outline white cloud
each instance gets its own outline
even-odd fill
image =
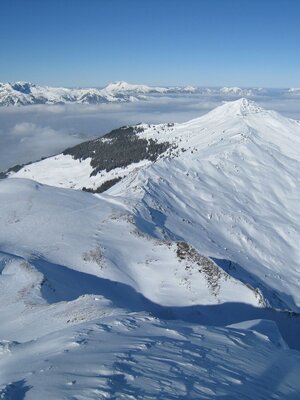
[[[37,125],[31,122],[22,122],[11,126],[9,129],[0,129],[0,170],[4,170],[11,166],[39,159],[42,157],[60,152],[64,148],[78,143],[82,140],[78,137],[67,134],[62,131],[45,126]]]

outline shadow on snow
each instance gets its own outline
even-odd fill
[[[85,294],[101,295],[111,301],[115,307],[126,309],[133,312],[148,312],[161,319],[170,320],[179,320],[203,325],[220,326],[225,326],[249,320],[260,319],[272,320],[276,323],[285,342],[292,348],[300,350],[300,317],[298,314],[266,308],[258,308],[248,304],[231,302],[213,305],[198,305],[177,307],[160,305],[148,299],[129,285],[93,275],[73,270],[65,266],[50,263],[41,259],[36,259],[32,263],[39,271],[43,273],[46,279],[46,283],[42,287],[42,295],[49,303],[53,303],[61,301],[72,301]]]

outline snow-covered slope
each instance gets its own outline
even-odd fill
[[[168,140],[168,135],[163,136],[158,133],[161,131],[169,134],[174,128],[174,124],[163,124],[158,126],[142,125],[143,124],[132,127],[123,127],[112,131],[101,138],[85,142],[66,150],[61,154],[30,164],[24,166],[16,173],[14,168],[6,174],[9,176],[22,177],[36,180],[42,183],[70,188],[81,189],[84,187],[95,190],[106,182],[126,176],[137,168],[148,165],[155,160],[174,151],[176,143],[171,144]]]
[[[161,240],[137,230],[130,200],[115,196],[96,196],[78,191],[44,186],[29,180],[9,179],[0,181],[0,241],[1,245],[0,306],[1,321],[0,332],[0,393],[3,398],[49,399],[66,398],[158,398],[171,399],[184,397],[213,399],[217,396],[229,396],[233,399],[257,395],[262,399],[269,399],[271,394],[283,399],[287,397],[296,399],[300,361],[299,352],[290,350],[285,343],[296,347],[300,328],[296,318],[266,308],[260,294],[219,269],[216,264],[183,242]],[[252,322],[241,323],[245,320],[256,320]]]
[[[188,247],[182,242],[162,241],[137,231],[130,206],[120,200],[108,197],[97,198],[85,193],[47,187],[30,181],[13,179],[1,182],[1,225],[3,229],[1,236],[2,251],[29,259],[33,257],[39,259],[47,257],[48,262],[69,266],[78,271],[91,274],[128,285],[151,301],[164,306],[184,306],[196,304],[217,304],[221,302],[242,300],[256,306],[264,305],[261,295],[220,270],[213,262],[197,253],[192,247]],[[30,235],[26,234],[29,228],[31,231]],[[55,240],[56,232],[59,233]],[[12,201],[13,195],[16,200]]]
[[[165,159],[139,172],[131,187],[138,186],[143,201],[139,207],[145,219],[153,220],[149,212],[150,207],[161,214],[161,230],[169,231],[178,239],[183,239],[194,245],[200,252],[215,257],[224,268],[232,268],[232,273],[249,282],[255,281],[273,306],[299,312],[300,302],[299,288],[300,280],[300,256],[298,244],[300,237],[300,211],[297,205],[300,199],[299,172],[300,126],[298,122],[284,118],[277,113],[263,110],[254,103],[242,100],[223,105],[205,116],[177,127],[174,132],[184,152],[173,159]],[[121,183],[111,191],[124,190]]]
[[[183,124],[141,125],[120,128],[99,139],[67,150],[62,154],[24,167],[0,182],[0,371],[0,398],[52,399],[69,398],[180,399],[184,398],[223,399],[297,399],[299,392],[300,355],[295,349],[300,349],[299,287],[300,279],[299,248],[300,217],[298,207],[300,197],[299,180],[299,155],[300,125],[245,99],[225,104],[202,117]],[[96,195],[71,188],[94,188],[118,178],[105,193]]]

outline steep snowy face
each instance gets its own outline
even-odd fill
[[[31,88],[36,87],[34,84],[28,82],[24,82],[20,81],[21,82],[15,82],[15,83],[11,85],[11,88],[16,91],[18,91],[25,94],[30,94],[31,92]]]
[[[178,155],[171,159],[163,159],[145,169],[140,170],[131,186],[140,188],[131,195],[143,197],[143,202],[139,206],[140,212],[145,220],[157,223],[161,229],[156,231],[159,236],[186,240],[202,253],[215,257],[224,268],[231,268],[233,274],[249,282],[256,282],[270,302],[275,307],[300,311],[300,274],[299,251],[300,213],[298,205],[300,198],[299,180],[300,140],[300,125],[295,121],[287,119],[274,112],[263,110],[252,102],[243,99],[232,103],[227,103],[203,117],[175,127],[172,133],[177,139],[178,146]],[[129,178],[110,190],[115,194],[124,192]],[[155,219],[155,213],[161,216]]]
[[[299,161],[300,127],[299,121],[286,118],[274,111],[264,109],[254,102],[245,98],[231,102],[227,102],[201,117],[190,121],[186,123],[175,125],[174,134],[177,140],[187,149],[196,146],[199,151],[205,151],[212,146],[216,157],[219,157],[219,151],[225,143],[233,150],[239,142],[250,146],[252,141],[257,140],[270,149],[278,149],[284,155]],[[195,154],[192,158],[198,158],[199,154]],[[257,159],[258,155],[254,153],[253,157]]]

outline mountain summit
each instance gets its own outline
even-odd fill
[[[235,101],[230,101],[226,102],[215,110],[213,111],[221,115],[223,114],[226,115],[230,114],[240,116],[245,116],[249,114],[254,114],[259,113],[265,111],[255,102],[251,100],[244,98],[242,98]]]

